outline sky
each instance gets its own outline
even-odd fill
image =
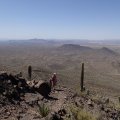
[[[0,0],[0,39],[30,39],[34,38],[53,39],[78,39],[99,40],[120,39],[120,0]]]

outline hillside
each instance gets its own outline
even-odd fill
[[[84,62],[85,64],[85,74],[86,84],[88,88],[98,90],[99,93],[103,93],[104,89],[105,89],[104,95],[105,94],[109,95],[112,97],[119,95],[118,91],[119,91],[120,86],[119,81],[120,67],[119,65],[120,57],[118,53],[109,47],[101,47],[101,46],[94,48],[87,46],[82,46],[74,44],[66,44],[54,46],[50,45],[51,46],[41,46],[39,43],[35,44],[24,44],[24,41],[22,44],[18,42],[17,45],[12,44],[8,45],[9,44],[4,42],[4,45],[0,45],[0,70],[3,71],[7,71],[12,73],[16,73],[23,72],[23,76],[27,79],[27,66],[30,65],[32,66],[34,71],[33,78],[35,79],[39,79],[48,80],[50,76],[51,73],[56,72],[58,75],[60,80],[60,84],[63,84],[71,88],[77,88],[79,85],[80,76],[81,68],[81,63]],[[111,94],[108,93],[111,88]]]
[[[20,78],[23,76],[14,75],[6,73],[1,73],[0,76],[0,85],[2,85],[0,93],[0,108],[1,106],[0,113],[0,119],[3,120],[10,120],[14,119],[18,120],[24,120],[28,119],[33,120],[33,119],[38,120],[47,120],[45,119],[54,120],[67,120],[65,119],[72,120],[80,120],[83,118],[86,120],[115,120],[113,119],[119,120],[120,116],[120,111],[118,102],[116,103],[112,101],[113,100],[103,95],[101,96],[97,94],[90,90],[87,90],[81,93],[79,88],[76,92],[68,87],[61,85],[57,85],[53,91],[52,89],[50,93],[47,97],[45,94],[40,94],[46,92],[47,87],[41,87],[46,83],[39,84],[40,81],[36,81],[33,83],[34,80],[30,81],[23,79],[25,78]],[[34,84],[29,84],[32,83]]]
[[[33,71],[32,76],[32,80],[43,81],[48,81],[53,73],[56,72],[59,81],[58,82],[57,90],[50,93],[50,97],[55,98],[55,100],[48,100],[44,99],[42,102],[42,96],[38,93],[36,94],[27,92],[27,93],[22,92],[21,95],[26,95],[22,99],[24,100],[16,103],[21,105],[11,105],[3,106],[1,110],[0,115],[1,119],[3,119],[3,114],[5,116],[7,110],[8,113],[6,119],[12,119],[12,117],[20,117],[21,120],[25,118],[26,119],[32,118],[36,119],[40,119],[38,112],[39,107],[36,103],[37,98],[39,97],[39,104],[43,103],[52,109],[51,112],[54,113],[56,109],[57,115],[59,116],[58,109],[63,109],[61,106],[69,106],[69,103],[73,103],[77,108],[77,109],[84,106],[85,110],[90,111],[94,117],[94,115],[99,116],[98,113],[105,115],[101,115],[106,119],[111,118],[111,114],[115,114],[114,118],[119,116],[118,112],[119,102],[118,100],[120,87],[120,82],[119,78],[120,72],[120,63],[119,48],[117,48],[118,53],[112,48],[107,46],[101,47],[102,46],[96,47],[92,47],[73,44],[65,44],[57,46],[51,45],[41,46],[41,43],[37,42],[38,43],[27,44],[21,41],[21,43],[17,42],[15,44],[3,42],[0,46],[0,71],[5,71],[14,75],[18,74],[18,73],[22,72],[22,77],[26,80],[28,80],[27,66],[31,65]],[[84,61],[85,67],[85,86],[86,88],[85,97],[82,97],[81,93],[79,93],[80,89],[81,65]],[[108,106],[105,102],[108,97],[110,101]],[[94,108],[92,107],[88,108],[91,101]],[[88,90],[90,91],[90,95],[86,96]],[[100,110],[102,105],[104,106],[104,110]],[[2,98],[3,102],[5,101],[3,96]],[[93,100],[97,99],[97,103]],[[12,90],[18,92],[16,89]],[[113,106],[117,109],[115,111]],[[107,113],[108,108],[110,112]],[[11,110],[12,107],[15,110]],[[66,115],[71,114],[70,112]],[[112,104],[112,108],[110,107]],[[68,111],[65,107],[66,111]],[[38,118],[34,117],[38,116]],[[103,120],[103,118],[99,119]],[[16,113],[16,115],[13,114]],[[10,87],[13,88],[15,87]],[[22,86],[20,89],[21,90]]]
[[[110,56],[114,55],[112,56],[116,55],[120,55],[118,53],[106,47],[103,47],[99,49],[95,48],[97,49],[86,46],[81,46],[77,44],[63,44],[62,46],[58,47],[58,50],[67,51],[68,52],[73,51],[71,52],[75,51],[76,52],[77,51],[82,52],[80,51],[85,52],[91,53],[89,52],[91,52],[95,53],[96,51],[96,55],[98,52],[98,54],[102,53],[106,55],[112,55]]]
[[[87,51],[92,50],[92,48],[78,45],[76,44],[65,44],[61,46],[57,49],[66,50],[79,50],[84,51],[89,50]]]

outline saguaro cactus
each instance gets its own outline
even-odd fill
[[[28,66],[28,77],[31,81],[32,73],[32,67],[30,66]]]
[[[84,63],[82,63],[82,67],[81,74],[81,83],[80,84],[81,88],[81,92],[85,90],[84,85]]]
[[[119,102],[120,104],[120,97],[118,97]]]

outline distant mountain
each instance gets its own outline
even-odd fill
[[[59,49],[64,50],[78,50],[83,51],[88,50],[92,50],[92,48],[84,46],[82,46],[75,44],[65,44],[61,46],[60,45]]]
[[[107,55],[118,55],[118,53],[106,47],[102,47],[101,49],[98,49],[98,51]]]
[[[34,39],[29,39],[15,40],[4,40],[6,41],[2,40],[4,44],[5,43],[14,44],[19,44],[17,43],[22,44],[24,44],[29,45],[34,43],[35,44],[41,45],[39,44],[44,45],[58,45],[69,44],[73,44],[85,46],[88,45],[86,46],[93,45],[103,45],[101,46],[106,45],[116,45],[120,44],[120,40],[95,40],[97,41],[93,40],[81,39],[42,39],[32,38]],[[1,40],[0,42],[1,44]]]
[[[52,45],[56,45],[56,42],[52,40],[38,39],[29,39],[27,40],[12,40],[4,41],[3,43],[7,45],[11,45],[10,46],[12,45],[17,46],[21,46],[19,45],[24,46],[32,46],[30,45],[35,46],[43,46]],[[3,41],[0,42],[1,44],[2,42]]]
[[[85,54],[86,52],[87,55],[91,55],[96,56],[96,55],[107,56],[113,56],[113,57],[120,54],[118,54],[118,53],[106,47],[103,47],[99,49],[96,49],[85,46],[81,46],[76,44],[63,44],[62,46],[58,47],[58,50],[66,52],[73,52],[79,54],[83,54],[81,53]]]
[[[57,43],[53,40],[40,39],[30,39],[26,41],[29,42],[38,43],[45,44],[53,44]]]

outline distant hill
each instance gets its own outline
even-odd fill
[[[92,48],[84,46],[82,46],[75,44],[65,44],[61,46],[60,45],[59,49],[64,50],[80,50],[81,51],[92,50]]]
[[[118,53],[106,47],[102,47],[101,49],[98,49],[98,51],[107,55],[118,55]]]
[[[26,46],[24,47],[28,46],[27,47],[31,46],[29,47],[34,46],[54,46],[58,43],[57,42],[52,40],[38,39],[29,39],[27,40],[12,40],[0,41],[0,46],[2,44],[3,45],[12,46],[16,47],[15,46],[17,47],[22,46]]]
[[[73,52],[79,54],[83,54],[81,53],[85,54],[86,52],[87,56],[91,55],[96,56],[100,55],[103,56],[109,56],[113,57],[119,55],[118,53],[106,47],[103,47],[99,49],[97,47],[97,49],[86,46],[82,46],[75,44],[63,44],[62,46],[58,47],[58,50],[65,52]]]
[[[43,46],[48,45],[46,46],[50,45],[53,46],[57,46],[65,44],[69,44],[69,45],[71,44],[84,46],[88,46],[93,45],[98,46],[98,45],[102,46],[106,45],[104,46],[109,45],[118,45],[120,44],[120,40],[96,40],[95,42],[95,40],[79,39],[42,39],[35,38],[31,39],[24,39],[14,40],[16,39],[12,40],[11,39],[9,40],[0,40],[0,44],[5,44],[12,45],[10,44],[14,45],[12,44],[17,45],[19,44],[24,45],[33,45],[33,43],[37,45],[45,45]]]

